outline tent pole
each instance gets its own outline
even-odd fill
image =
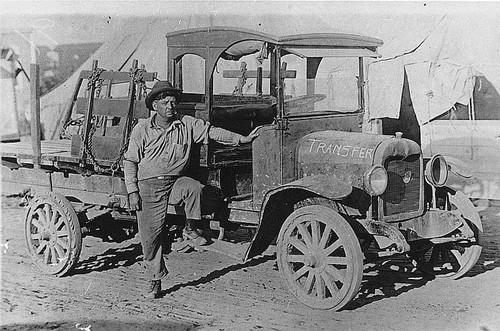
[[[40,168],[41,158],[41,139],[40,116],[40,99],[39,76],[39,65],[33,62],[30,66],[30,92],[31,124],[31,138],[33,153],[33,158],[34,166],[37,170]]]

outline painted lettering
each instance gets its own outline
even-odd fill
[[[372,159],[373,155],[374,149],[358,146],[343,145],[331,144],[333,143],[328,144],[320,139],[308,138],[311,143],[309,150],[311,152],[336,155],[343,157],[349,157],[368,158]]]
[[[366,147],[365,149],[364,147],[360,149],[359,156],[361,158],[365,158]]]
[[[352,156],[354,156],[356,152],[359,152],[360,147],[356,146],[355,145],[352,149],[351,157]]]
[[[337,155],[340,155],[340,150],[342,146],[340,145],[335,145],[333,149],[332,154],[335,154],[336,149],[337,151]]]
[[[339,156],[347,157],[349,155],[350,147],[352,147],[347,145],[343,147],[342,150],[343,151],[341,155]]]
[[[366,158],[370,157],[368,158],[373,159],[373,154],[372,156],[373,150],[374,149],[367,149],[366,153],[366,157],[364,158]]]
[[[324,148],[326,147],[326,143],[322,142],[320,142],[316,151],[316,153],[318,153],[320,149],[321,149],[323,153],[325,153]]]
[[[308,140],[312,141],[311,146],[309,152],[312,152],[314,144],[317,142],[318,142],[322,141],[317,139],[312,138],[314,139],[309,138]]]

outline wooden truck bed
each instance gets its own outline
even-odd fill
[[[104,205],[115,204],[122,207],[126,206],[126,191],[123,180],[120,176],[111,176],[111,174],[94,174],[91,166],[81,166],[79,157],[71,155],[71,140],[51,140],[49,141],[41,141],[41,159],[39,169],[35,166],[33,149],[30,142],[0,143],[0,154],[2,161],[2,190],[8,193],[17,194],[29,189],[32,195],[40,190],[57,191],[62,194],[74,197],[83,202],[98,205]],[[111,165],[112,161],[99,161],[104,165]]]
[[[49,140],[47,141],[41,141],[41,165],[48,166],[57,166],[58,162],[72,163],[78,166],[79,162],[78,157],[71,155],[71,140]],[[28,165],[34,165],[34,154],[31,142],[27,141],[26,142],[4,143],[0,143],[0,156],[2,157],[2,161],[15,161],[19,166]]]

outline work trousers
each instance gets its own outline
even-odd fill
[[[177,205],[183,205],[187,219],[201,220],[201,195],[203,186],[200,182],[188,177],[179,177],[163,176],[139,181],[138,183],[140,196],[142,201],[141,211],[138,211],[138,226],[143,252],[143,259],[150,274],[152,280],[156,280],[160,279],[168,273],[162,252],[163,248],[163,232],[166,229],[168,204]]]

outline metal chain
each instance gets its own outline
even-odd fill
[[[129,76],[134,79],[134,82],[137,83],[143,82],[144,80],[143,74],[146,72],[144,69],[134,68],[136,69],[132,68],[129,71]]]
[[[99,79],[96,81],[95,98],[99,98],[100,96],[101,91],[103,83],[103,79]]]
[[[100,84],[98,85],[102,85],[102,79],[99,78],[101,73],[106,70],[100,68],[96,68],[88,78],[87,86],[87,90],[90,90],[92,87],[94,85],[100,81]],[[100,86],[96,85],[96,88]]]
[[[138,85],[138,87],[139,91],[143,91],[143,97],[145,98],[147,94],[145,86],[144,75],[146,73],[146,69],[132,68],[129,71],[129,75],[134,81],[134,83]]]
[[[96,124],[93,121],[92,124],[91,128],[89,132],[89,135],[87,143],[85,143],[84,138],[82,134],[80,136],[82,143],[84,141],[83,146],[84,150],[88,157],[90,162],[94,167],[95,170],[102,173],[109,173],[109,169],[102,167],[97,161],[95,157],[92,152],[92,138],[94,133],[96,132],[97,128]],[[95,118],[94,116],[92,120],[96,119]]]
[[[128,148],[128,144],[131,132],[130,130],[125,140],[125,142],[121,149],[117,158],[109,168],[105,168],[98,163],[95,157],[92,152],[92,139],[93,135],[97,130],[97,126],[93,121],[91,129],[89,132],[89,138],[87,144],[83,144],[84,150],[87,155],[88,155],[89,159],[91,165],[93,165],[95,170],[101,173],[110,173],[114,176],[116,172],[120,169],[120,163],[122,160],[125,153]],[[80,136],[82,141],[83,141],[83,136]],[[136,125],[134,122],[132,126]]]
[[[131,124],[131,127],[119,152],[118,156],[109,168],[105,168],[98,163],[92,152],[92,138],[97,129],[98,125],[96,124],[97,118],[93,115],[91,129],[89,132],[89,137],[87,144],[83,144],[84,151],[88,156],[90,162],[89,163],[93,165],[95,170],[102,173],[111,173],[113,177],[120,168],[120,164],[122,161],[125,153],[128,148],[130,136],[133,128],[137,122],[136,118]],[[133,78],[135,84],[139,85],[140,90],[143,90],[145,95],[146,93],[144,78],[144,73],[146,73],[145,69],[132,68],[129,72],[130,77]],[[99,75],[105,70],[98,68],[92,74],[89,78],[89,82],[86,89],[90,89],[94,83],[100,84],[95,88],[98,95],[100,92],[100,88],[102,85],[102,79],[99,79]],[[83,135],[80,135],[82,141],[83,143]]]
[[[123,145],[120,150],[118,158],[114,161],[110,168],[112,174],[114,177],[115,172],[117,172],[120,168],[120,164],[123,159],[124,155],[128,148],[130,136],[132,131],[132,128],[136,125],[137,121],[138,120],[134,120],[131,126],[131,128],[128,132],[127,136]]]
[[[60,137],[62,139],[67,139],[71,140],[72,138],[72,136],[67,130],[69,126],[77,126],[81,127],[81,126],[83,123],[83,116],[82,118],[70,120],[66,122],[63,126],[61,130]]]
[[[95,93],[98,98],[102,88],[103,80],[99,78],[101,74],[105,70],[101,68],[96,68],[91,75],[86,78],[88,79],[87,86],[87,90],[90,90],[95,83],[96,88]],[[76,126],[74,125],[81,126],[83,123],[83,119],[71,120],[71,119],[65,123],[61,129],[60,136],[61,139],[67,139],[71,140],[72,136],[67,130],[69,126]]]

